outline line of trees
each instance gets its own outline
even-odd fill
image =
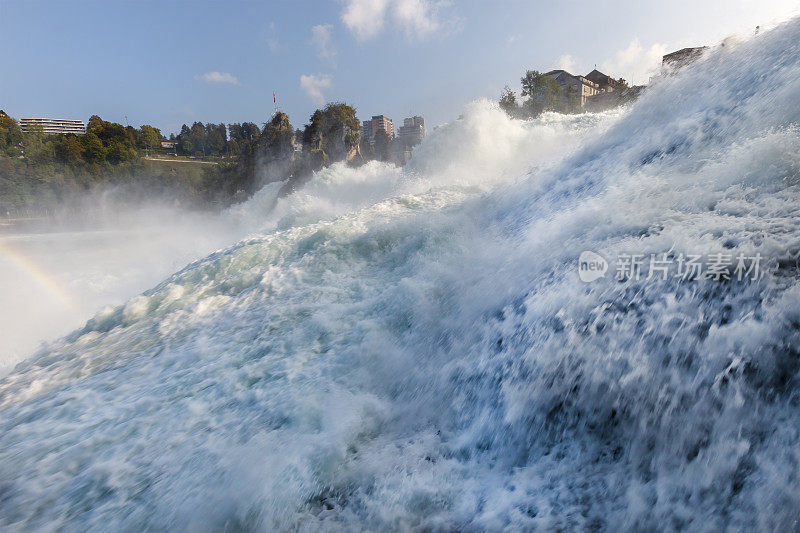
[[[201,203],[212,201],[225,205],[246,198],[266,182],[289,179],[292,187],[322,167],[343,160],[356,164],[364,160],[360,152],[360,125],[353,107],[343,103],[332,103],[314,112],[302,130],[293,128],[287,114],[278,111],[261,129],[256,123],[217,124],[196,122],[190,126],[183,125],[179,134],[169,136],[178,155],[216,159],[217,165],[175,165],[171,168],[149,164],[141,155],[163,151],[161,142],[167,140],[158,128],[147,125],[136,128],[102,120],[99,116],[91,116],[85,134],[45,135],[41,127],[33,126],[23,133],[16,120],[0,110],[0,215],[4,208],[17,208],[37,202],[51,202],[73,192],[107,184],[179,189],[181,194]]]
[[[0,109],[0,154],[13,158],[24,158],[28,164],[40,166],[61,163],[76,167],[86,166],[88,171],[92,165],[98,166],[95,170],[102,170],[103,165],[116,165],[136,158],[138,154],[137,150],[160,150],[162,137],[160,130],[149,125],[144,125],[137,129],[132,127],[105,121],[95,115],[90,118],[84,135],[65,134],[46,135],[40,125],[30,125],[24,133],[16,121]]]
[[[235,164],[157,166],[140,157],[144,154],[162,151],[161,143],[165,138],[157,127],[146,125],[136,128],[106,121],[95,115],[90,118],[84,135],[69,134],[47,135],[40,126],[34,125],[22,131],[16,120],[0,110],[0,216],[22,211],[37,211],[86,190],[112,187],[122,195],[144,197],[150,196],[173,197],[177,201],[199,205],[222,201],[230,197],[237,188],[235,181]]]

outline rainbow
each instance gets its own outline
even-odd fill
[[[54,276],[46,271],[21,252],[13,247],[8,240],[0,239],[0,257],[5,257],[32,280],[55,300],[67,307],[73,308],[72,299],[70,295],[58,282]]]

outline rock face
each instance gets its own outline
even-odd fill
[[[324,109],[315,111],[311,118],[311,123],[306,125],[303,135],[303,140],[305,151],[312,152],[319,150],[323,151],[327,159],[331,162],[346,160],[353,148],[358,146],[360,138],[359,122],[356,116],[354,107],[344,104],[328,104]]]
[[[261,184],[284,179],[294,162],[294,148],[295,134],[287,114],[282,112],[277,112],[266,126],[258,142],[255,159],[257,171],[257,182]]]

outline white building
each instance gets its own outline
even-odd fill
[[[567,88],[571,86],[575,92],[581,107],[584,107],[587,99],[602,92],[598,84],[580,75],[576,76],[564,70],[554,70],[545,74],[553,77],[561,86],[566,93]]]
[[[56,134],[67,134],[69,133],[79,135],[85,134],[86,127],[83,121],[66,119],[38,118],[21,118],[19,122],[22,131],[27,132],[32,125],[37,125],[41,126],[45,134],[51,135]]]
[[[404,145],[411,146],[418,144],[425,138],[426,132],[425,121],[423,117],[417,116],[409,118],[405,118],[403,126],[400,127],[398,136]]]
[[[392,120],[382,115],[372,116],[372,119],[368,121],[363,121],[361,131],[363,139],[374,145],[375,140],[375,136],[378,131],[384,131],[390,139],[394,139],[394,128]]]

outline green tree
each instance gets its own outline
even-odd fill
[[[190,155],[194,153],[194,143],[191,131],[188,126],[184,124],[181,129],[181,131],[177,137],[178,145],[178,151],[183,155]]]
[[[159,150],[162,137],[160,130],[149,125],[142,125],[140,129],[140,143],[136,147],[152,150]]]
[[[522,88],[521,96],[535,97],[539,95],[541,88],[543,88],[546,82],[546,75],[536,70],[528,70],[520,80]]]
[[[38,165],[51,163],[54,159],[54,153],[52,148],[52,144],[47,144],[43,128],[39,124],[35,124],[28,127],[26,132],[24,132],[22,141],[24,157],[29,164]]]
[[[509,116],[514,117],[518,116],[519,112],[519,107],[517,102],[516,95],[508,86],[505,86],[501,94],[499,105]]]
[[[76,135],[64,135],[59,137],[55,145],[55,153],[57,158],[62,162],[71,166],[77,166],[83,164],[84,162],[82,154],[83,148],[80,141]]]
[[[85,160],[91,163],[99,163],[104,161],[106,157],[106,149],[99,137],[94,133],[90,132],[82,136],[83,156]]]
[[[522,92],[522,96],[529,96],[524,105],[526,112],[529,116],[533,116],[537,115],[543,111],[556,111],[560,109],[562,104],[563,91],[559,83],[551,76],[535,70],[528,70],[525,75],[521,78]]]
[[[226,128],[223,123],[218,125],[210,124],[206,124],[206,140],[207,150],[209,155],[221,155],[224,151],[226,147],[227,137]]]
[[[23,141],[23,134],[17,122],[0,109],[0,151],[10,156],[14,156],[19,154],[18,146]]]
[[[239,155],[240,151],[239,145],[237,141],[232,139],[230,139],[227,144],[227,148],[229,156],[235,156]]]
[[[190,129],[190,134],[194,150],[194,155],[203,156],[207,155],[207,143],[205,126],[200,122],[195,122]]]
[[[124,142],[117,139],[114,139],[108,143],[106,156],[106,160],[112,164],[117,164],[125,162],[135,158],[136,154],[134,150],[128,146]]]

